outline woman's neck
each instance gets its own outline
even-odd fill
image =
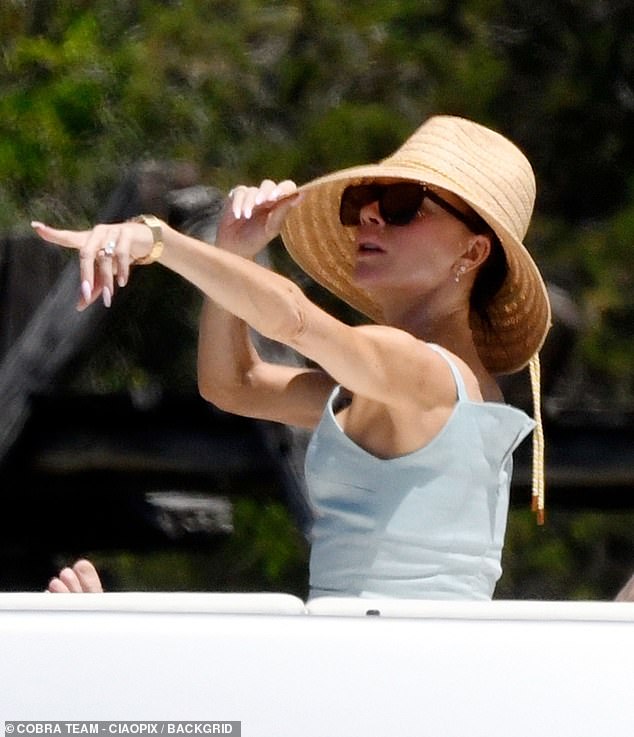
[[[472,335],[469,323],[469,306],[467,302],[456,301],[452,304],[445,304],[439,305],[431,300],[423,301],[419,299],[414,303],[397,304],[393,301],[384,306],[385,323],[404,330],[425,341],[437,343],[455,352],[454,349],[462,345],[466,346],[473,343]]]

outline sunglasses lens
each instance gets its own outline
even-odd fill
[[[403,226],[409,224],[416,216],[419,211],[425,196],[426,189],[424,185],[406,182],[386,186],[379,201],[380,213],[387,224]]]
[[[426,190],[425,185],[409,182],[404,182],[386,185],[353,185],[346,188],[341,196],[340,207],[340,222],[345,226],[359,226],[361,209],[372,202],[378,202],[381,215],[386,223],[392,225],[407,225],[415,218],[422,204]]]
[[[340,211],[339,215],[341,224],[345,226],[355,226],[359,224],[360,220],[360,210],[365,206],[378,199],[381,194],[381,188],[374,185],[353,185],[346,188],[342,194],[340,204]]]

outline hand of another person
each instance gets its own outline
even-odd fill
[[[128,283],[131,265],[136,261],[145,258],[152,250],[154,241],[151,229],[143,223],[133,222],[97,225],[89,230],[61,230],[36,221],[30,223],[40,237],[51,243],[78,251],[80,262],[81,298],[77,308],[83,310],[101,296],[105,305],[109,307],[114,294],[115,278],[117,286],[122,287]]]
[[[79,559],[73,566],[62,569],[57,577],[52,578],[47,587],[47,592],[54,593],[103,593],[102,585],[98,574],[91,562],[85,559]]]
[[[293,181],[287,180],[277,183],[267,178],[258,187],[241,185],[236,186],[229,194],[229,202],[219,223],[216,244],[220,248],[227,250],[247,258],[253,258],[274,238],[279,234],[283,222],[289,210],[298,200],[297,196],[292,197],[297,188]]]

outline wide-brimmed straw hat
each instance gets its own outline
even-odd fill
[[[493,374],[513,373],[525,367],[542,346],[550,324],[550,307],[545,285],[538,269],[523,243],[532,213],[535,196],[535,181],[532,169],[524,154],[504,136],[472,121],[452,116],[434,116],[426,121],[396,152],[379,163],[348,168],[319,178],[300,187],[303,196],[286,218],[282,231],[282,238],[291,256],[315,281],[376,322],[383,322],[382,310],[369,294],[355,285],[353,278],[356,256],[354,228],[344,227],[339,220],[340,197],[347,186],[381,178],[415,181],[442,188],[457,195],[484,219],[497,235],[506,253],[509,274],[488,307],[489,321],[484,321],[472,310],[471,325],[478,352],[486,368]]]

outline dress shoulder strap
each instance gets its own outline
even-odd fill
[[[456,364],[447,351],[437,344],[431,343],[426,344],[444,359],[448,365],[452,373],[456,387],[457,395],[459,401],[463,401],[469,399],[463,377]]]

